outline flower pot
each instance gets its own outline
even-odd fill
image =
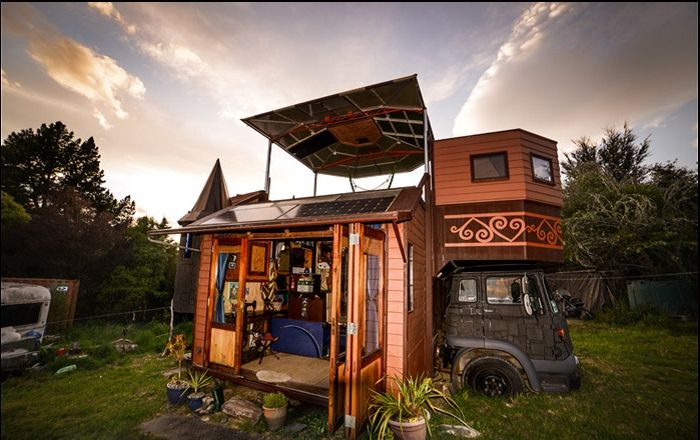
[[[389,422],[389,426],[393,434],[397,439],[410,440],[422,440],[426,439],[427,433],[427,428],[425,419],[421,416],[417,421],[411,422],[399,422],[391,420]]]
[[[264,416],[268,425],[271,430],[276,430],[284,425],[287,413],[287,406],[280,408],[268,408],[263,405]]]
[[[204,398],[206,394],[204,393],[199,392],[191,394],[187,397],[188,401],[188,406],[191,411],[195,411],[200,408],[203,404],[203,398]]]
[[[175,405],[180,405],[185,403],[190,390],[187,386],[179,385],[172,385],[169,383],[166,387],[167,397],[170,404]]]

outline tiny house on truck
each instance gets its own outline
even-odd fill
[[[308,101],[242,120],[268,139],[267,164],[263,191],[229,197],[218,160],[193,210],[180,220],[181,228],[155,231],[151,234],[182,234],[177,283],[182,291],[195,291],[192,303],[194,317],[193,364],[225,379],[259,389],[281,391],[294,398],[328,407],[329,432],[344,424],[347,436],[354,438],[366,422],[371,391],[390,386],[379,380],[384,376],[433,374],[436,342],[434,335],[441,324],[446,301],[434,301],[433,290],[446,297],[450,290],[441,287],[470,260],[560,261],[563,253],[558,219],[561,202],[555,142],[521,130],[435,141],[416,75]],[[355,178],[409,172],[423,165],[424,174],[417,186],[317,196],[314,182],[314,197],[270,201],[270,152],[275,143],[315,173]],[[460,362],[474,358],[475,348],[455,345],[464,341],[452,338],[442,353],[460,353]],[[483,318],[479,318],[478,337],[483,340]]]

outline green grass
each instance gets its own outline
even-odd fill
[[[582,389],[565,395],[545,394],[530,394],[511,399],[490,399],[467,392],[457,398],[471,426],[481,432],[483,439],[660,439],[698,439],[698,355],[697,323],[666,326],[635,326],[615,327],[590,321],[573,321],[570,326],[576,352],[580,359],[583,378]],[[450,423],[442,417],[433,423]],[[434,438],[450,438],[445,434]]]
[[[490,399],[468,393],[455,396],[471,426],[480,431],[483,439],[696,439],[698,418],[698,352],[697,323],[613,326],[605,323],[574,321],[570,325],[576,351],[581,360],[583,382],[581,390],[566,395],[530,394],[511,399]],[[54,348],[77,340],[90,357],[80,360],[57,358],[41,371],[31,371],[2,383],[2,438],[16,440],[44,438],[57,439],[147,439],[138,429],[141,423],[165,411],[187,411],[171,408],[166,402],[163,371],[174,367],[174,361],[158,357],[167,336],[167,324],[154,323],[147,325],[131,325],[126,337],[140,344],[138,352],[122,356],[109,348],[109,342],[122,337],[122,326],[112,325],[78,326],[61,341],[54,342]],[[298,440],[325,439],[326,412],[322,409],[305,406],[291,406],[287,423],[300,422],[308,428],[295,436]],[[270,438],[285,438],[283,433],[267,434],[264,419],[255,425],[231,419],[227,425]],[[436,427],[439,423],[452,423],[443,417],[437,416],[431,420],[434,438],[444,439],[451,438]],[[237,387],[234,392],[262,404],[262,393]],[[78,366],[76,371],[57,376],[53,373],[60,367],[72,363]],[[186,333],[191,330],[184,324],[175,331]]]

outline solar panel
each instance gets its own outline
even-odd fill
[[[384,213],[394,200],[394,196],[389,197],[349,200],[340,200],[325,202],[311,203],[300,205],[295,217],[299,218],[354,214],[365,213]]]

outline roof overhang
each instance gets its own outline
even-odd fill
[[[421,189],[417,187],[406,187],[389,190],[371,191],[360,193],[348,193],[234,206],[228,207],[184,227],[149,231],[148,235],[152,236],[191,233],[196,234],[242,232],[257,230],[268,230],[318,227],[359,222],[366,223],[396,223],[411,220],[413,211],[421,199]]]
[[[365,177],[412,171],[424,163],[424,146],[427,138],[432,141],[432,133],[416,75],[405,77],[320,98],[243,119],[242,121],[263,135],[316,173],[347,177]]]

